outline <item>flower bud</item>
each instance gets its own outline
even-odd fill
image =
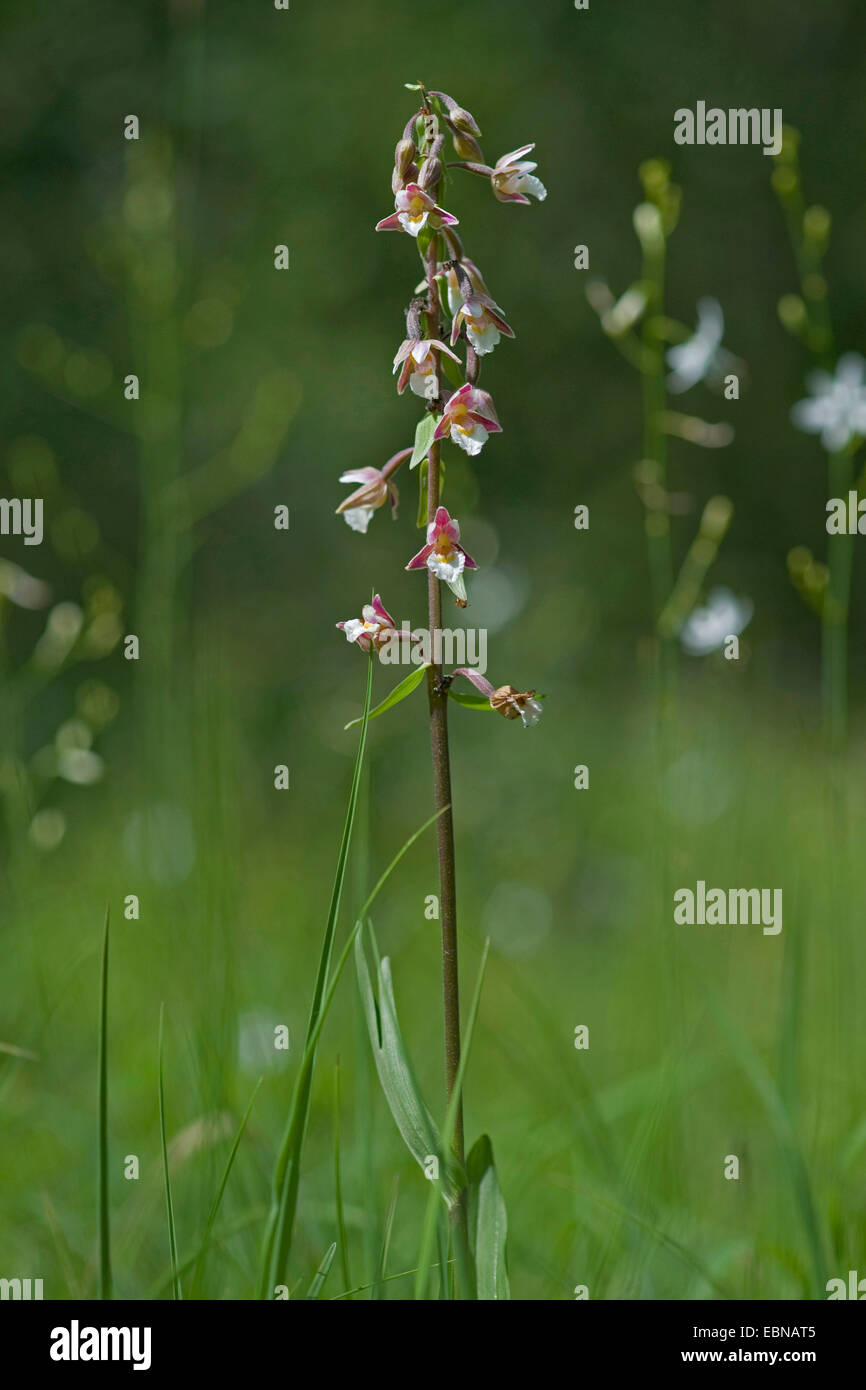
[[[453,134],[453,140],[455,151],[460,159],[483,163],[484,159],[483,152],[479,144],[472,135],[454,129]]]
[[[427,190],[434,188],[441,180],[443,173],[443,168],[440,160],[435,157],[430,157],[423,162],[419,170],[417,181],[422,189]]]
[[[481,131],[471,113],[463,107],[454,106],[449,112],[449,118],[451,122],[458,130],[476,137],[481,137]]]
[[[404,138],[398,142],[395,151],[395,171],[403,176],[412,162],[416,152],[416,147],[411,139]]]

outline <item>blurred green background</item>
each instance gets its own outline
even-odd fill
[[[417,547],[415,480],[402,474],[399,523],[378,512],[365,538],[334,517],[343,469],[379,464],[410,441],[418,413],[389,375],[418,268],[409,239],[372,233],[391,208],[390,163],[419,79],[453,95],[476,114],[488,159],[533,140],[548,199],[527,209],[498,204],[482,180],[454,177],[447,205],[517,335],[484,365],[504,429],[474,461],[450,451],[446,498],[481,569],[463,620],[490,631],[489,676],[547,694],[543,722],[531,732],[454,708],[452,725],[462,962],[467,996],[486,934],[493,948],[466,1090],[468,1136],[491,1132],[509,1212],[511,1291],[521,1298],[620,1297],[822,1297],[824,1279],[862,1265],[865,1233],[861,890],[855,831],[863,805],[863,568],[855,554],[848,752],[830,764],[819,741],[819,624],[789,582],[785,556],[797,544],[825,554],[826,455],[788,420],[803,391],[804,351],[779,325],[775,303],[798,284],[785,228],[759,148],[676,148],[672,112],[683,105],[780,107],[799,130],[807,197],[831,210],[830,302],[840,348],[864,348],[864,12],[851,0],[695,4],[439,3],[170,3],[6,4],[0,58],[3,495],[45,497],[46,540],[40,549],[3,537],[0,606],[0,789],[2,793],[0,1057],[0,1276],[44,1277],[46,1297],[93,1296],[95,1285],[95,1100],[99,937],[106,900],[114,913],[109,1039],[117,1294],[163,1294],[167,1263],[155,1098],[159,1002],[166,1002],[167,1105],[182,1259],[194,1251],[232,1132],[259,1073],[266,1075],[228,1192],[205,1290],[212,1297],[250,1297],[270,1173],[306,1019],[356,741],[342,726],[361,708],[365,664],[334,629],[377,589],[396,618],[423,621],[424,584],[402,568]],[[689,500],[673,525],[679,563],[710,495],[730,496],[735,517],[709,578],[755,601],[738,662],[682,656],[674,740],[657,763],[643,512],[631,476],[641,450],[640,380],[602,336],[572,256],[578,242],[618,293],[639,275],[637,165],[651,155],[669,159],[685,200],[668,256],[668,311],[691,326],[701,295],[723,303],[727,346],[749,364],[740,402],[694,387],[682,408],[737,430],[725,450],[671,442],[671,487]],[[320,1052],[291,1283],[306,1281],[334,1234],[332,1123],[335,1059],[341,1057],[341,1136],[353,1282],[372,1280],[394,1177],[400,1184],[388,1271],[413,1268],[427,1186],[396,1134],[370,1063],[353,978],[346,974]],[[404,1030],[430,1106],[442,1114],[438,935],[423,906],[437,882],[430,836],[414,848],[376,907],[376,936],[391,958]],[[370,728],[370,769],[340,940],[369,885],[432,805],[424,701],[420,693]],[[673,928],[669,890],[701,879],[715,885],[784,887],[785,930]],[[269,1045],[277,1023],[290,1026],[289,1056]],[[141,660],[123,660],[123,634],[140,636]],[[124,1155],[140,1156],[141,1181],[123,1180]],[[573,790],[575,764],[590,765],[590,791]],[[290,766],[291,790],[274,791],[273,768]],[[741,1156],[740,1182],[722,1178],[729,1153]],[[126,374],[140,375],[141,400],[124,400]],[[590,530],[573,530],[576,504],[590,506]],[[273,529],[278,504],[291,507],[290,532]],[[127,894],[140,896],[140,920],[122,918]],[[290,247],[291,270],[273,269],[278,243]],[[589,1052],[572,1047],[579,1023],[590,1025]],[[122,139],[131,112],[142,137]]]

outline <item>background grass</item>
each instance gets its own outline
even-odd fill
[[[775,300],[796,285],[784,228],[759,150],[674,148],[673,109],[696,102],[777,107],[802,130],[806,186],[835,216],[827,268],[840,348],[864,348],[862,18],[853,3],[722,4],[693,24],[693,5],[439,4],[433,17],[400,4],[298,3],[287,14],[231,5],[7,7],[2,63],[4,325],[2,495],[44,495],[48,535],[39,551],[10,539],[1,552],[85,612],[85,631],[69,656],[32,660],[47,617],[0,600],[2,848],[0,1041],[36,1057],[0,1052],[0,1275],[44,1278],[46,1297],[96,1296],[99,1254],[96,1192],[99,975],[105,902],[113,904],[107,1040],[113,1283],[116,1297],[170,1296],[156,1076],[160,1002],[164,1001],[167,1135],[180,1266],[196,1256],[229,1151],[259,1074],[265,1076],[226,1187],[199,1292],[217,1298],[253,1296],[271,1174],[299,1061],[356,745],[365,666],[332,629],[378,588],[395,616],[421,621],[424,586],[401,569],[416,546],[409,481],[397,526],[380,513],[363,539],[334,517],[342,468],[380,463],[410,439],[416,416],[388,376],[415,270],[404,241],[371,233],[388,208],[391,149],[411,108],[402,83],[422,76],[474,110],[490,157],[534,138],[549,199],[531,210],[499,206],[479,180],[450,185],[467,246],[518,333],[484,372],[505,428],[476,462],[451,460],[445,494],[482,569],[464,620],[490,629],[490,677],[547,693],[543,723],[533,732],[454,708],[452,718],[462,966],[466,1000],[488,935],[491,951],[466,1087],[467,1139],[490,1133],[508,1211],[512,1296],[567,1299],[583,1283],[594,1297],[822,1297],[824,1278],[861,1266],[865,1239],[862,984],[862,566],[854,560],[850,751],[830,765],[818,740],[819,626],[787,581],[785,555],[797,543],[824,555],[825,456],[787,420],[802,387],[802,353],[776,323]],[[711,577],[756,601],[739,663],[683,657],[674,741],[661,766],[656,752],[641,507],[630,479],[640,440],[639,382],[602,339],[571,259],[577,241],[618,289],[635,278],[639,160],[668,156],[686,199],[668,261],[670,311],[691,323],[697,297],[715,293],[726,309],[728,345],[749,362],[749,384],[736,406],[694,390],[686,408],[737,427],[732,447],[709,453],[671,441],[672,486],[694,500],[674,531],[680,561],[708,496],[721,490],[735,501],[735,518]],[[324,1029],[314,1087],[289,1286],[304,1295],[338,1231],[333,1158],[334,1062],[340,1056],[341,1199],[354,1285],[375,1284],[387,1230],[388,1274],[415,1268],[428,1189],[383,1104],[350,971]],[[391,961],[401,1022],[427,1104],[443,1120],[438,926],[423,914],[437,881],[430,837],[414,845],[374,907],[376,936]],[[432,808],[422,694],[373,722],[339,943],[379,873]],[[673,927],[669,889],[696,882],[784,888],[784,929]],[[105,767],[94,785],[75,784],[58,749],[89,736]],[[142,660],[124,662],[119,636],[140,633]],[[378,1284],[378,1296],[411,1296],[410,1278]],[[122,378],[140,373],[142,400],[123,402]],[[321,1296],[344,1290],[339,1252]],[[290,272],[272,270],[275,243],[290,245]],[[138,145],[121,140],[128,112],[142,120]],[[573,790],[574,764],[590,765],[590,791]],[[273,790],[275,764],[291,767],[291,791]],[[289,534],[272,529],[278,503],[293,511]],[[573,531],[576,503],[590,505],[590,531]],[[270,1045],[276,1024],[290,1027],[288,1054]],[[722,1177],[729,1153],[741,1158],[739,1183]],[[572,1046],[579,1023],[591,1028],[588,1053]],[[123,1178],[127,1154],[140,1157],[140,1181]],[[122,917],[129,893],[140,896],[140,919]],[[374,702],[392,682],[377,670]]]

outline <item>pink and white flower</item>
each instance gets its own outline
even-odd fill
[[[364,605],[361,619],[352,619],[337,623],[336,626],[344,632],[348,642],[357,644],[363,651],[370,652],[371,645],[378,653],[391,638],[400,636],[400,632],[395,627],[394,620],[382,604],[380,596],[376,594],[370,604]]]
[[[528,193],[542,201],[547,197],[547,190],[540,180],[531,173],[538,167],[536,162],[523,160],[523,156],[534,149],[534,142],[502,156],[493,168],[491,175],[491,181],[494,194],[499,201],[529,204]]]
[[[453,317],[451,337],[452,346],[459,337],[461,326],[465,322],[467,337],[471,345],[480,356],[490,353],[499,342],[502,334],[514,339],[514,333],[504,318],[500,309],[488,295],[482,292],[473,292],[472,296],[463,300]]]
[[[409,562],[405,569],[410,570],[426,568],[449,586],[459,601],[465,605],[466,591],[463,575],[464,569],[477,569],[476,563],[460,544],[460,526],[456,520],[452,519],[444,505],[436,510],[434,520],[427,525],[426,544]]]
[[[489,701],[491,708],[501,713],[506,719],[513,720],[519,717],[525,727],[532,727],[537,724],[543,711],[542,702],[535,697],[535,691],[519,692],[511,685],[495,688],[490,681],[475,668],[456,668],[452,675],[464,675]]]
[[[502,432],[490,394],[467,383],[451,395],[445,406],[443,415],[434,433],[435,440],[448,437],[472,457],[479,453],[490,433]]]
[[[437,365],[434,350],[445,353],[459,364],[460,360],[454,352],[441,341],[429,339],[416,339],[406,338],[394,358],[394,371],[401,367],[397,385],[398,393],[402,394],[408,384],[413,393],[425,399],[434,399],[438,395],[436,371]]]
[[[399,496],[396,484],[380,469],[371,466],[346,471],[338,478],[341,483],[357,483],[362,484],[336,508],[337,514],[342,515],[351,529],[366,534],[374,512],[390,500],[392,517],[396,519]],[[409,449],[402,451],[404,458],[413,452]]]
[[[406,188],[398,191],[395,196],[395,212],[382,220],[376,225],[376,230],[403,230],[416,237],[429,224],[434,229],[444,226],[458,225],[458,219],[435,204],[434,200],[421,187],[418,183],[409,183]]]
[[[457,313],[466,294],[461,288],[462,276],[458,276],[457,264],[469,281],[472,289],[482,295],[489,296],[490,293],[481,273],[476,264],[467,258],[461,256],[459,260],[439,264],[439,274],[445,274],[448,306],[452,317]]]

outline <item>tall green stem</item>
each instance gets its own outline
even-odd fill
[[[664,344],[658,328],[664,314],[666,244],[664,234],[659,232],[659,236],[644,240],[642,279],[647,297],[647,307],[644,315],[642,393],[643,423],[643,457],[652,467],[656,496],[667,498],[667,443],[664,425],[666,401],[664,378]],[[676,675],[676,653],[673,636],[658,629],[658,623],[673,589],[674,580],[669,513],[660,506],[647,508],[645,518],[656,646],[656,689],[660,706],[664,709],[669,706],[674,692]]]
[[[437,821],[437,845],[439,876],[446,1091],[450,1103],[457,1080],[461,1051],[455,857],[450,762],[447,717],[447,693],[442,688],[442,668],[433,661],[427,674],[435,810],[441,813]],[[433,234],[424,259],[427,288],[427,334],[438,341],[441,335],[441,315],[438,286],[436,281],[438,236]],[[439,442],[433,442],[428,453],[427,488],[427,522],[433,522],[439,504],[441,463]],[[428,622],[431,639],[442,627],[441,580],[428,571]],[[453,1206],[456,1239],[464,1252],[469,1247],[465,1192]],[[453,1136],[453,1150],[462,1169],[465,1161],[462,1097],[457,1104]],[[437,356],[437,398],[441,392],[440,364]]]

